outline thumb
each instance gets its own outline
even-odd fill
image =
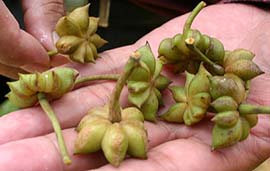
[[[36,0],[22,0],[22,6],[24,13],[24,17],[25,27],[28,32],[38,39],[47,50],[53,50],[54,48],[52,33],[54,29],[56,23],[60,17],[64,15],[64,7],[63,0],[42,0],[44,1]]]

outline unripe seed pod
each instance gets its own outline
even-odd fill
[[[249,60],[238,60],[233,63],[225,67],[225,72],[230,73],[232,73],[238,76],[242,79],[246,81],[247,80],[249,80],[255,77],[264,73],[255,63]]]
[[[126,120],[128,121],[123,121],[122,120],[121,125],[128,139],[128,146],[127,153],[133,157],[146,158],[147,156],[146,152],[148,147],[146,146],[148,145],[147,140],[147,135],[142,122],[134,120]]]
[[[103,138],[101,146],[102,146],[102,149],[107,160],[114,166],[118,167],[125,157],[128,147],[128,139],[126,135],[121,127],[119,123],[115,123],[111,125],[107,129]]]
[[[60,53],[66,54],[73,53],[83,41],[84,40],[76,36],[63,36],[65,37],[61,37],[58,41],[57,40],[56,47]]]
[[[242,127],[241,120],[239,119],[236,124],[232,127],[225,129],[222,127],[216,124],[213,129],[212,134],[212,148],[215,149],[227,147],[237,143],[240,140],[242,136]]]
[[[211,60],[219,64],[222,64],[224,59],[225,53],[224,47],[223,45],[218,39],[214,38],[210,38],[210,43],[209,48],[205,50],[205,55]]]
[[[218,76],[210,77],[210,93],[212,97],[214,100],[220,97],[225,96],[230,96],[239,104],[244,100],[245,94],[245,89],[244,85],[239,82],[240,79],[237,76],[233,77],[229,75],[225,75],[223,76]]]
[[[211,105],[217,112],[232,111],[236,111],[238,107],[238,105],[236,101],[230,96],[224,96],[220,97],[215,100],[211,103]]]
[[[174,99],[177,103],[169,108],[169,111],[162,115],[165,120],[175,122],[180,122],[184,121],[186,125],[191,125],[196,123],[200,121],[205,115],[209,106],[211,101],[211,97],[209,93],[210,83],[208,78],[212,75],[203,67],[205,66],[201,65],[198,73],[195,75],[186,72],[186,80],[185,87],[172,86],[170,89],[172,93]]]
[[[133,81],[131,80],[127,82],[127,86],[129,90],[129,92],[135,93],[139,93],[144,91],[150,86],[148,82],[138,81]]]
[[[185,92],[185,88],[183,87],[176,86],[172,86],[170,87],[169,88],[170,92],[171,92],[173,97],[175,101],[180,102],[187,102],[187,98]]]
[[[56,43],[56,47],[60,53],[69,55],[71,60],[81,63],[90,62],[94,63],[96,58],[98,58],[97,49],[103,46],[107,41],[103,39],[98,35],[96,33],[98,26],[98,19],[94,17],[89,17],[88,13],[89,5],[84,6],[74,10],[66,16],[61,18],[57,23],[55,29],[60,38]]]
[[[89,39],[89,43],[93,43],[96,48],[100,48],[101,47],[105,44],[108,43],[105,39],[101,38],[98,34],[94,33],[96,34],[91,35]]]
[[[253,127],[258,123],[258,116],[255,114],[248,114],[250,115],[241,116],[248,121],[251,129]]]
[[[158,99],[155,93],[154,92],[153,90],[147,99],[144,103],[141,108],[142,113],[144,114],[144,118],[145,120],[155,122],[156,120],[156,115],[158,110],[158,106],[159,104]]]
[[[126,109],[122,110],[121,115],[122,113],[122,120],[135,120],[143,122],[144,121],[144,117],[141,111],[138,109],[134,107],[127,107],[129,108],[124,108]]]
[[[84,34],[88,31],[87,30],[89,25],[89,21],[88,17],[89,17],[88,13],[90,4],[88,4],[82,7],[77,8],[71,12],[68,16],[68,18],[72,20],[74,24],[75,23],[76,23],[80,29],[83,35]]]
[[[249,51],[245,49],[234,49],[236,50],[229,52],[231,51],[227,51],[227,52],[224,59],[224,66],[226,66],[230,64],[232,64],[238,60],[250,60],[250,61],[254,58],[255,54],[250,51]]]
[[[109,120],[105,118],[97,115],[94,115],[88,114],[84,116],[77,127],[76,126],[76,131],[79,132],[87,125],[90,125],[94,122],[102,120]]]
[[[210,120],[212,121],[219,125],[220,127],[224,127],[226,128],[234,126],[238,121],[239,119],[239,113],[236,111],[225,111],[223,112],[218,113]]]
[[[249,123],[245,118],[241,118],[242,130],[242,135],[240,140],[239,141],[245,140],[248,136],[250,132],[250,128],[251,128]]]
[[[186,109],[187,105],[186,103],[175,103],[177,104],[173,104],[166,113],[162,114],[160,117],[165,120],[169,122],[175,122],[182,123],[183,121],[183,116]]]
[[[166,77],[161,74],[156,78],[155,85],[155,86],[158,90],[162,90],[168,87],[168,85],[172,83],[173,82]]]
[[[201,92],[208,92],[209,90],[210,83],[208,77],[208,76],[212,76],[211,75],[203,66],[204,65],[201,65],[199,70],[195,77],[192,80],[189,85],[188,90],[188,95],[191,96]]]
[[[92,123],[84,124],[83,127],[79,131],[77,139],[75,140],[74,149],[74,154],[85,154],[95,152],[101,149],[101,143],[103,138],[106,131],[110,126],[112,124],[108,121],[110,120],[103,119],[99,119],[97,120],[90,122]]]
[[[76,77],[78,76],[78,72],[76,70],[68,68],[57,68],[57,69],[41,73],[29,74],[24,74],[26,75],[20,74],[19,81],[9,82],[8,84],[11,90],[7,95],[11,102],[18,107],[23,108],[32,106],[36,104],[38,99],[37,98],[37,94],[40,92],[44,93],[50,99],[55,99],[60,97],[73,88],[75,81]]]
[[[249,80],[259,75],[265,73],[251,60],[254,58],[255,54],[247,50],[243,49],[237,49],[235,50],[226,54],[226,58],[224,59],[224,63],[223,65],[227,73],[232,73],[238,76],[245,81],[248,80]]]
[[[61,18],[60,18],[57,23],[55,29],[57,33],[60,37],[68,35],[80,36],[81,35],[80,28],[69,19],[69,18],[65,16]]]
[[[179,50],[173,43],[173,39],[171,38],[167,38],[163,40],[162,41],[159,46],[158,52],[159,54],[159,58],[162,62],[166,64],[169,63],[175,63],[175,62],[180,60],[181,59],[181,55]]]
[[[134,69],[129,77],[127,82],[129,93],[128,98],[129,102],[133,104],[140,109],[144,115],[145,120],[154,121],[156,120],[156,114],[160,105],[163,103],[162,98],[160,91],[166,88],[171,82],[169,79],[162,75],[160,73],[162,69],[162,63],[158,60],[156,61],[149,45],[147,44],[139,49],[135,52],[141,54],[141,60],[138,66]]]

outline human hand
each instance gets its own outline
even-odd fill
[[[149,144],[148,160],[127,159],[117,168],[108,165],[101,153],[96,153],[88,155],[72,156],[73,163],[69,166],[63,166],[54,134],[49,134],[53,131],[49,121],[39,107],[33,107],[12,113],[0,118],[0,144],[0,170],[82,170],[93,169],[102,166],[99,170],[211,170],[248,170],[253,168],[270,156],[269,116],[260,116],[258,125],[252,128],[249,138],[231,147],[211,152],[211,130],[213,125],[208,118],[191,127],[179,124],[171,124],[161,121],[154,123],[144,122],[148,132]],[[251,6],[236,4],[208,6],[200,13],[194,22],[193,28],[198,28],[201,32],[217,38],[223,42],[226,49],[244,48],[249,49],[256,54],[255,61],[266,74],[260,76],[253,80],[251,86],[251,92],[248,100],[253,103],[264,105],[270,104],[270,89],[266,88],[270,86],[269,69],[270,62],[266,59],[270,54],[268,46],[270,42],[269,21],[269,13]],[[59,118],[70,154],[73,154],[73,144],[77,134],[74,128],[90,108],[107,103],[109,95],[115,83],[105,82],[98,84],[93,84],[75,90],[67,94],[60,99],[52,102],[53,107]],[[131,52],[144,45],[147,39],[156,55],[159,43],[164,37],[171,37],[177,33],[182,32],[182,28],[187,15],[171,20],[171,21],[142,38],[136,44],[101,53],[102,58],[94,65],[90,64],[85,65],[73,64],[67,65],[78,69],[82,75],[109,73],[119,73]],[[176,84],[183,82],[178,76],[165,72]],[[169,94],[164,91],[166,107],[172,102]],[[126,92],[123,92],[122,104],[126,104]]]
[[[13,78],[17,78],[17,73],[21,72],[30,71],[30,72],[37,71],[43,71],[49,68],[49,66],[55,63],[59,62],[59,57],[51,60],[47,54],[47,51],[55,49],[54,48],[52,37],[52,32],[57,21],[64,13],[63,0],[47,0],[43,1],[35,0],[22,0],[22,5],[24,16],[25,31],[20,28],[16,20],[9,11],[2,0],[0,3],[0,8],[1,14],[0,19],[0,23],[2,27],[0,29],[1,34],[0,41],[0,74],[9,77]]]

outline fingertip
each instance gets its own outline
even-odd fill
[[[20,66],[20,68],[26,71],[31,73],[36,72],[42,72],[49,69],[49,65],[44,65],[36,63],[31,63],[33,64],[28,64]]]

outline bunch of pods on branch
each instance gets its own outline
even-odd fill
[[[215,123],[212,132],[212,149],[224,148],[232,145],[247,138],[251,128],[257,124],[258,120],[257,113],[270,113],[270,107],[253,105],[245,102],[249,94],[250,81],[264,72],[252,61],[255,55],[250,51],[243,49],[237,49],[230,51],[225,51],[223,45],[218,39],[202,34],[197,30],[191,28],[191,24],[201,9],[207,4],[200,2],[192,12],[185,23],[182,34],[177,34],[172,38],[166,38],[160,43],[158,51],[159,59],[155,58],[148,43],[133,52],[125,66],[123,73],[117,74],[95,75],[77,78],[79,72],[69,68],[60,68],[42,73],[38,73],[21,75],[18,81],[8,83],[11,91],[7,96],[12,103],[22,108],[32,106],[39,103],[50,119],[57,135],[60,151],[66,164],[71,162],[61,133],[61,129],[53,111],[47,100],[52,100],[60,97],[69,91],[76,85],[87,81],[100,80],[113,80],[117,82],[108,103],[103,106],[91,109],[82,119],[76,129],[78,136],[75,142],[75,148],[74,155],[86,154],[102,150],[107,160],[114,166],[119,166],[126,155],[143,159],[147,158],[148,141],[147,134],[144,124],[144,120],[155,122],[158,117],[158,109],[163,103],[162,91],[168,87],[175,101],[166,112],[160,115],[160,119],[169,122],[182,123],[191,126],[201,121],[210,111],[213,115],[211,121]],[[56,44],[59,53],[69,55],[72,60],[82,63],[87,62],[94,62],[98,56],[97,49],[107,42],[96,34],[98,19],[88,16],[88,4],[75,10],[60,19],[56,26],[56,31],[60,37]],[[165,75],[161,74],[163,65],[173,66],[174,72],[179,73],[185,72],[186,80],[185,84],[169,86],[172,82]],[[132,106],[122,109],[119,101],[121,92],[125,84],[128,89],[128,100]]]

